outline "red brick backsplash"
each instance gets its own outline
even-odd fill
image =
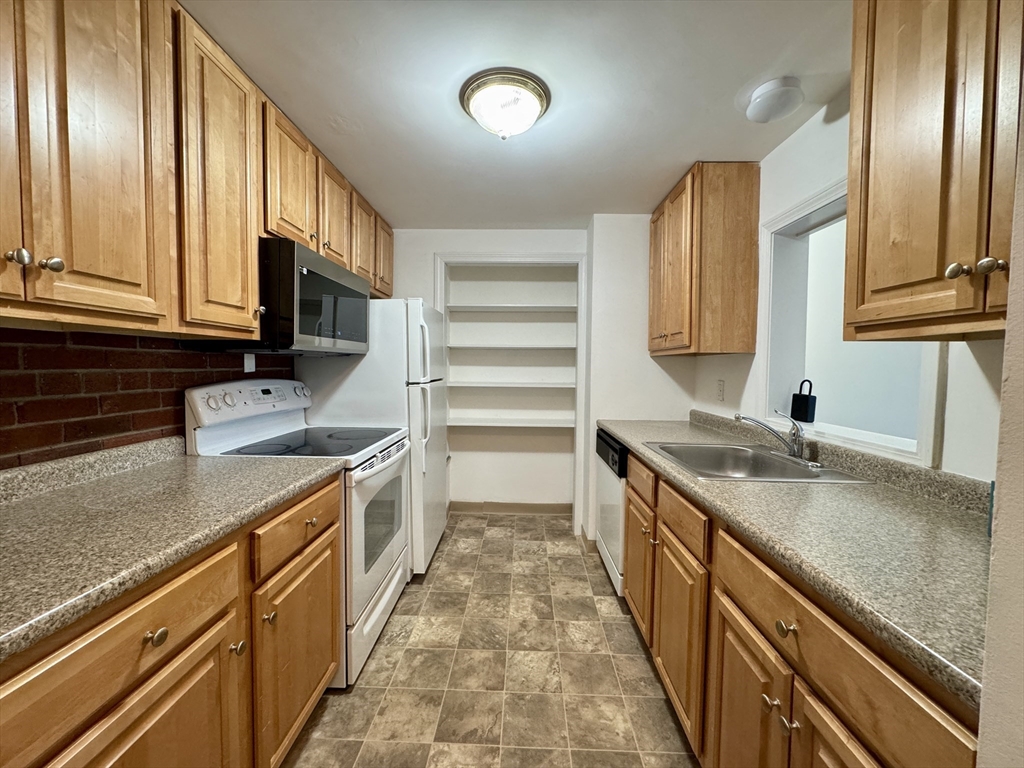
[[[294,378],[294,365],[291,357],[258,355],[256,373],[244,374],[242,354],[210,353],[185,349],[178,340],[95,333],[27,330],[0,328],[0,469],[14,467],[184,433],[184,388],[240,378]]]

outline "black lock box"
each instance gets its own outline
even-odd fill
[[[814,422],[815,415],[816,397],[811,394],[813,385],[809,379],[806,379],[801,382],[797,393],[792,395],[791,414],[791,418],[797,421],[808,423]],[[806,383],[807,387],[807,393],[803,394],[803,388]]]

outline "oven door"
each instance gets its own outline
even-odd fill
[[[406,438],[394,448],[383,451],[373,459],[346,473],[346,501],[348,532],[348,574],[347,619],[349,626],[355,625],[370,602],[398,561],[406,556],[408,543],[408,458],[410,442]]]

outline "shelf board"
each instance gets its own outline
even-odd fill
[[[457,388],[519,388],[542,389],[573,389],[577,386],[572,382],[531,382],[487,381],[449,381],[447,386]]]
[[[557,312],[576,313],[578,307],[574,304],[570,305],[518,304],[448,304],[447,309],[452,312],[510,313],[522,312],[527,313]]]
[[[460,344],[454,344],[448,343],[447,349],[477,349],[500,350],[577,350],[576,344],[570,345],[516,345]]]
[[[576,421],[572,418],[553,419],[509,418],[486,417],[474,418],[450,418],[448,422],[448,427],[493,427],[516,428],[562,428],[573,429]]]

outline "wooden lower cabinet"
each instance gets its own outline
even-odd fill
[[[623,594],[646,641],[651,644],[651,624],[654,566],[653,548],[655,524],[655,515],[632,489],[628,487],[626,498],[626,515],[624,539]]]
[[[807,684],[800,678],[796,678],[794,684],[793,706],[791,722],[790,768],[880,768],[879,764],[855,738],[841,722],[811,691]]]
[[[794,674],[792,669],[748,620],[730,598],[716,587],[712,596],[708,678],[707,745],[704,768],[786,768],[789,761],[789,740],[779,720],[780,716],[790,717]]]
[[[341,558],[339,526],[334,525],[252,594],[254,658],[256,742],[256,766],[275,768],[281,764],[310,713],[341,663]]]
[[[653,654],[655,664],[665,684],[669,696],[695,753],[700,754],[702,746],[708,572],[660,520],[657,525],[657,554],[655,568],[655,592],[652,624]]]
[[[248,732],[242,721],[244,711],[240,701],[243,677],[249,669],[241,657],[245,654],[244,629],[237,613],[233,609],[56,758],[49,766],[117,766],[121,768],[145,768],[158,765],[164,768],[194,768],[198,766],[233,766],[241,764]]]

